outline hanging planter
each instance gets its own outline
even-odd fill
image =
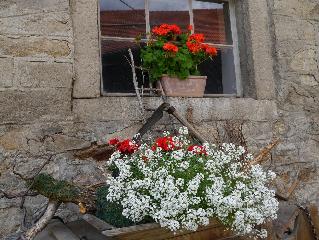
[[[202,76],[198,70],[198,65],[210,58],[211,59],[217,55],[217,49],[214,47],[204,43],[205,38],[203,34],[191,34],[192,26],[189,26],[188,32],[182,33],[180,27],[176,25],[163,24],[153,28],[152,33],[148,42],[141,52],[142,68],[148,72],[151,84],[157,82],[157,86],[158,88],[162,87],[163,92],[166,96],[179,97],[203,97],[205,89],[207,76]]]

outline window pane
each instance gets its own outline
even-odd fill
[[[103,87],[106,92],[110,93],[114,92],[121,93],[135,93],[132,77],[132,71],[127,59],[129,59],[128,49],[131,48],[134,58],[135,65],[138,66],[140,65],[140,60],[139,56],[140,52],[140,47],[135,43],[127,41],[120,41],[102,40],[101,48],[102,60]],[[143,75],[140,70],[136,69],[137,78],[139,83],[139,87],[141,87],[143,80]],[[144,86],[148,85],[146,76]]]
[[[145,23],[145,19],[144,0],[100,0],[100,16],[101,32],[102,36],[123,37],[127,37],[134,38],[138,36],[145,37],[146,27]]]
[[[218,49],[218,55],[211,60],[210,59],[202,63],[199,67],[201,74],[207,76],[207,80],[205,92],[207,94],[236,94],[236,85],[235,74],[234,61],[233,52],[231,48],[225,49]]]
[[[149,2],[150,16],[150,22],[151,28],[155,26],[157,26],[164,23],[171,24],[176,24],[181,27],[182,30],[185,31],[190,23],[189,14],[188,0],[150,0]]]
[[[216,3],[212,2],[202,1],[193,0],[192,4],[193,6],[194,24],[194,28],[195,32],[201,33],[205,34],[206,41],[218,44],[232,44],[230,24],[228,10],[228,3]]]

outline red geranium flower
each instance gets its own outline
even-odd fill
[[[203,34],[193,34],[188,37],[186,44],[188,48],[191,53],[197,53],[204,49],[203,48],[204,45],[201,43],[203,43],[205,39]]]
[[[137,149],[138,151],[138,145],[134,143],[129,139],[126,139],[121,142],[119,142],[117,146],[117,150],[124,154],[131,154],[135,152]]]
[[[119,142],[120,141],[116,138],[112,138],[114,139],[110,139],[108,143],[111,145],[117,145]]]
[[[154,27],[152,30],[152,31],[155,35],[164,36],[168,35],[169,33],[176,34],[181,34],[181,28],[174,24],[172,25],[166,24],[162,24],[162,25]]]
[[[165,51],[174,52],[174,53],[178,52],[178,47],[175,45],[169,42],[167,44],[166,42],[163,46],[163,48]]]
[[[193,34],[189,36],[187,41],[195,43],[200,43],[204,42],[205,39],[204,34]]]
[[[217,49],[215,47],[211,47],[209,46],[205,48],[205,52],[209,55],[212,56],[216,56],[217,54]]]
[[[197,53],[202,50],[201,45],[198,43],[193,43],[188,41],[187,43],[186,41],[186,44],[188,48],[191,53]]]
[[[163,151],[172,151],[178,148],[175,144],[175,142],[174,142],[172,137],[170,136],[168,137],[162,137],[157,139],[154,146],[153,145],[152,150],[154,149],[155,151],[156,147],[160,147]]]
[[[194,30],[193,29],[193,26],[191,25],[189,25],[187,29],[190,31]]]

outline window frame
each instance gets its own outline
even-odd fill
[[[204,94],[204,97],[243,97],[243,89],[241,76],[239,47],[237,26],[236,15],[235,0],[223,0],[222,2],[228,2],[229,14],[230,28],[232,39],[232,44],[216,44],[208,42],[206,43],[221,49],[224,48],[232,48],[234,60],[235,77],[236,87],[236,93],[232,94]],[[103,36],[101,32],[100,11],[100,1],[98,1],[98,19],[99,35],[100,53],[100,57],[102,57],[101,48],[102,40],[123,41],[135,41],[135,38],[134,38]],[[100,67],[101,77],[100,81],[101,91],[101,96],[120,97],[125,97],[136,96],[136,93],[112,93],[104,91],[104,87],[102,71],[102,61]],[[147,41],[149,34],[151,30],[150,28],[149,3],[150,0],[144,0],[145,14],[145,19],[146,39],[142,39],[141,41]],[[193,0],[188,0],[189,14],[190,21],[190,25],[194,26],[193,10],[192,5]],[[150,94],[149,94],[143,96],[153,96],[155,95]],[[193,28],[192,32],[193,34],[194,30]]]

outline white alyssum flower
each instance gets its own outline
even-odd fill
[[[268,183],[276,177],[275,173],[265,170],[259,165],[255,165],[245,170],[246,162],[253,158],[243,147],[225,143],[220,147],[206,143],[200,147],[192,146],[193,151],[189,151],[190,141],[187,136],[188,129],[184,127],[179,130],[179,135],[171,138],[176,149],[165,151],[161,147],[152,148],[153,143],[145,143],[141,144],[138,151],[131,155],[124,155],[117,151],[110,157],[109,166],[115,167],[118,171],[118,176],[108,178],[109,191],[106,197],[109,201],[120,203],[123,208],[122,214],[133,221],[138,222],[149,216],[162,226],[174,231],[182,229],[196,231],[199,226],[208,225],[211,218],[216,218],[234,231],[243,235],[247,234],[262,237],[268,237],[265,229],[258,230],[256,227],[268,221],[277,218],[278,202],[275,197],[275,192],[268,187]],[[166,132],[167,137],[171,136]]]

